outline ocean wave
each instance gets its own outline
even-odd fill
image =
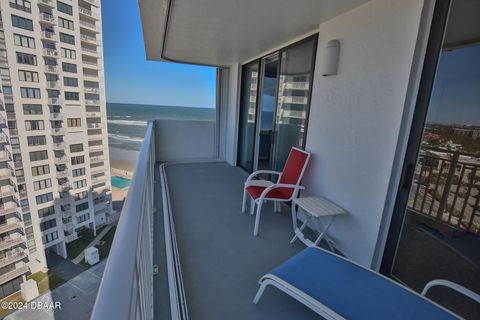
[[[119,140],[125,142],[125,140],[136,142],[143,142],[143,138],[137,137],[133,137],[124,135],[116,134],[109,133],[109,138],[116,139],[114,140]]]
[[[139,126],[146,127],[147,125],[147,121],[129,120],[107,120],[108,123],[115,124],[133,126]]]

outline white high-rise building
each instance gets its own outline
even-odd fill
[[[76,240],[86,228],[94,233],[97,228],[108,221],[112,213],[104,78],[103,69],[101,11],[99,0],[0,0],[2,27],[0,33],[0,73],[2,86],[0,116],[0,174],[1,178],[0,221],[0,298],[8,294],[12,289],[16,291],[23,276],[29,271],[33,273],[47,266],[46,254],[52,251],[63,257],[67,256],[67,243]],[[13,246],[12,239],[19,243]],[[12,276],[5,277],[10,272]]]

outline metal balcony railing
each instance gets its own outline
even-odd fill
[[[99,88],[89,87],[85,87],[84,89],[85,93],[90,93],[97,94],[101,91],[100,90]]]
[[[86,99],[85,101],[86,105],[91,105],[98,106],[100,103],[101,102],[97,99]]]
[[[428,219],[425,222],[433,224],[440,229],[446,230],[451,229],[480,235],[480,158],[462,153],[432,148],[422,148],[416,167],[407,209],[411,212]]]
[[[88,16],[95,19],[98,19],[98,15],[94,12],[93,12],[90,10],[83,7],[79,7],[79,12],[84,15]]]
[[[98,54],[97,50],[88,48],[82,46],[81,49],[82,47],[82,51],[84,51],[84,52],[92,54],[96,56]]]
[[[96,37],[89,36],[87,35],[81,34],[81,40],[87,42],[96,43],[97,40]]]
[[[80,20],[80,25],[83,27],[85,27],[96,31],[96,25],[93,23],[88,22],[86,21]]]
[[[148,126],[128,195],[123,208],[98,294],[91,318],[95,320],[106,319],[153,319],[153,214],[154,206],[153,202],[154,182],[155,146],[152,121]],[[123,276],[118,278],[119,273]]]
[[[41,13],[40,14],[40,22],[45,22],[50,24],[54,24],[55,22],[55,17],[50,14],[43,12]]]

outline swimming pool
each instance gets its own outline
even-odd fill
[[[116,176],[112,176],[114,177],[111,177],[111,185],[116,188],[127,188],[131,184],[131,180],[126,178]]]

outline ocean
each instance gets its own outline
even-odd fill
[[[148,120],[153,119],[190,120],[215,121],[215,108],[202,108],[170,106],[143,105],[116,103],[107,103],[107,115],[109,142],[110,148],[114,148],[135,151],[139,151],[144,137]]]

